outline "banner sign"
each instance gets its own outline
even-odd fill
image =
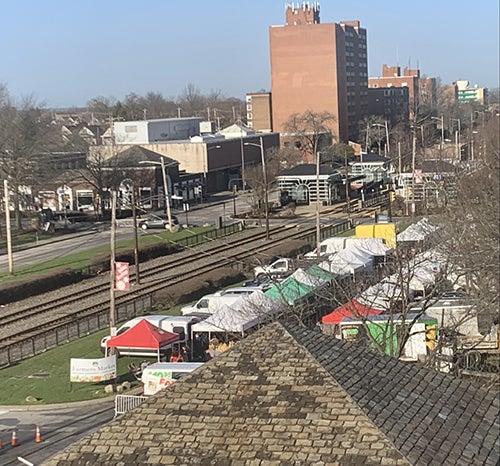
[[[415,183],[423,183],[424,181],[424,179],[423,174],[421,169],[416,169],[414,172],[414,177]]]
[[[114,379],[116,376],[116,355],[112,355],[104,358],[94,359],[89,359],[71,358],[70,363],[70,382],[100,382]]]
[[[130,287],[129,276],[129,263],[125,262],[115,262],[115,291],[129,291]]]

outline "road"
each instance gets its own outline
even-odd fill
[[[22,410],[8,408],[0,406],[0,435],[3,445],[0,451],[0,463],[2,466],[19,465],[23,464],[16,458],[21,457],[35,465],[39,464],[84,436],[90,434],[104,424],[112,420],[114,413],[114,397],[102,401],[83,403],[75,403],[71,405],[55,405]],[[16,429],[18,443],[16,447],[11,446],[12,431]],[[39,426],[41,437],[41,443],[35,443],[36,426]]]

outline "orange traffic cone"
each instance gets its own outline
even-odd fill
[[[39,426],[36,426],[36,430],[35,441],[36,443],[40,443],[41,441],[41,437],[40,430]]]
[[[14,447],[18,445],[18,442],[16,430],[15,428],[12,432],[11,441],[11,446]]]

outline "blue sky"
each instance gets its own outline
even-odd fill
[[[132,92],[142,95],[149,91],[159,92],[166,97],[178,97],[188,83],[192,83],[204,94],[217,89],[224,95],[243,99],[246,92],[270,89],[270,76],[268,26],[284,24],[284,0],[151,0],[142,2],[127,0],[88,0],[84,2],[56,0],[5,0],[2,4],[0,35],[1,53],[0,80],[16,98],[31,95],[49,107],[84,106],[92,97],[103,96],[120,99]],[[380,76],[382,64],[419,67],[423,75],[441,78],[444,84],[463,78],[482,87],[499,88],[499,0],[482,0],[478,2],[462,2],[454,0],[421,0],[414,2],[403,0],[325,0],[321,2],[321,23],[357,20],[367,29],[369,76]]]

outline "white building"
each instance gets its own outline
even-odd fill
[[[161,143],[171,141],[187,140],[191,137],[200,135],[200,124],[203,118],[193,117],[187,118],[179,118],[114,122],[113,129],[115,144],[120,145],[143,144],[148,144]]]

